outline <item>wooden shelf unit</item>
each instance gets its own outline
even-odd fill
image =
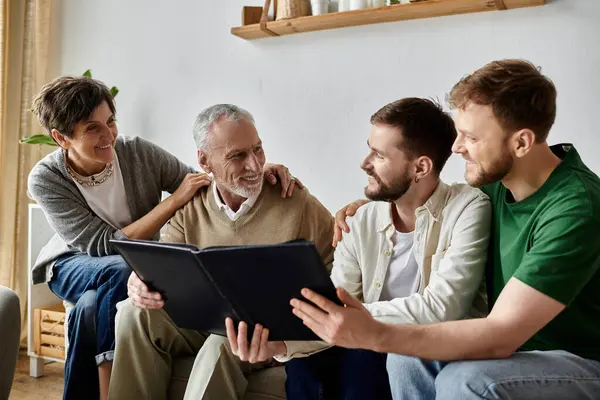
[[[547,0],[429,0],[420,2],[388,6],[380,8],[374,8],[304,17],[293,19],[267,22],[265,30],[259,23],[238,27],[230,29],[232,34],[247,40],[252,40],[315,31],[406,20],[427,18],[451,15],[510,9],[544,5]]]

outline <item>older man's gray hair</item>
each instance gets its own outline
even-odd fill
[[[195,142],[198,149],[209,150],[212,133],[212,127],[215,122],[222,117],[226,118],[227,120],[239,122],[242,119],[246,119],[254,124],[254,117],[247,111],[234,105],[228,104],[219,104],[210,107],[200,112],[197,117],[193,129],[193,133]]]

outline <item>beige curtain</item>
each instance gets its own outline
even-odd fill
[[[22,339],[25,338],[28,271],[27,259],[28,215],[27,176],[34,164],[53,148],[37,145],[22,145],[17,142],[21,137],[42,132],[30,111],[32,98],[47,80],[48,55],[49,55],[51,0],[0,0],[0,284],[12,288],[20,296],[23,320]]]

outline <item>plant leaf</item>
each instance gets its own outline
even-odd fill
[[[57,145],[52,138],[48,135],[42,134],[37,134],[39,135],[28,136],[23,138],[19,140],[20,143],[25,144],[40,144],[45,145],[58,146]]]
[[[119,89],[116,87],[114,86],[110,88],[110,92],[113,98],[119,93]]]
[[[88,78],[92,78],[92,76],[91,69],[86,70],[83,74],[83,76]]]

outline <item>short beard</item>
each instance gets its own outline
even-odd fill
[[[259,179],[259,183],[254,187],[250,188],[244,187],[240,185],[235,184],[231,186],[225,185],[226,189],[231,192],[231,193],[244,198],[249,198],[257,195],[261,192],[263,184],[263,179]]]
[[[500,181],[509,173],[513,166],[514,161],[507,151],[501,151],[499,159],[495,160],[486,171],[481,165],[478,164],[479,170],[477,176],[473,179],[469,180],[467,174],[465,174],[465,178],[470,186],[479,188],[480,187]]]
[[[378,191],[369,191],[368,186],[365,189],[365,196],[369,199],[375,201],[382,201],[391,202],[395,201],[404,195],[409,189],[412,183],[412,179],[408,175],[408,171],[388,185],[383,184],[378,176],[373,174],[371,176],[376,180],[379,185]]]

